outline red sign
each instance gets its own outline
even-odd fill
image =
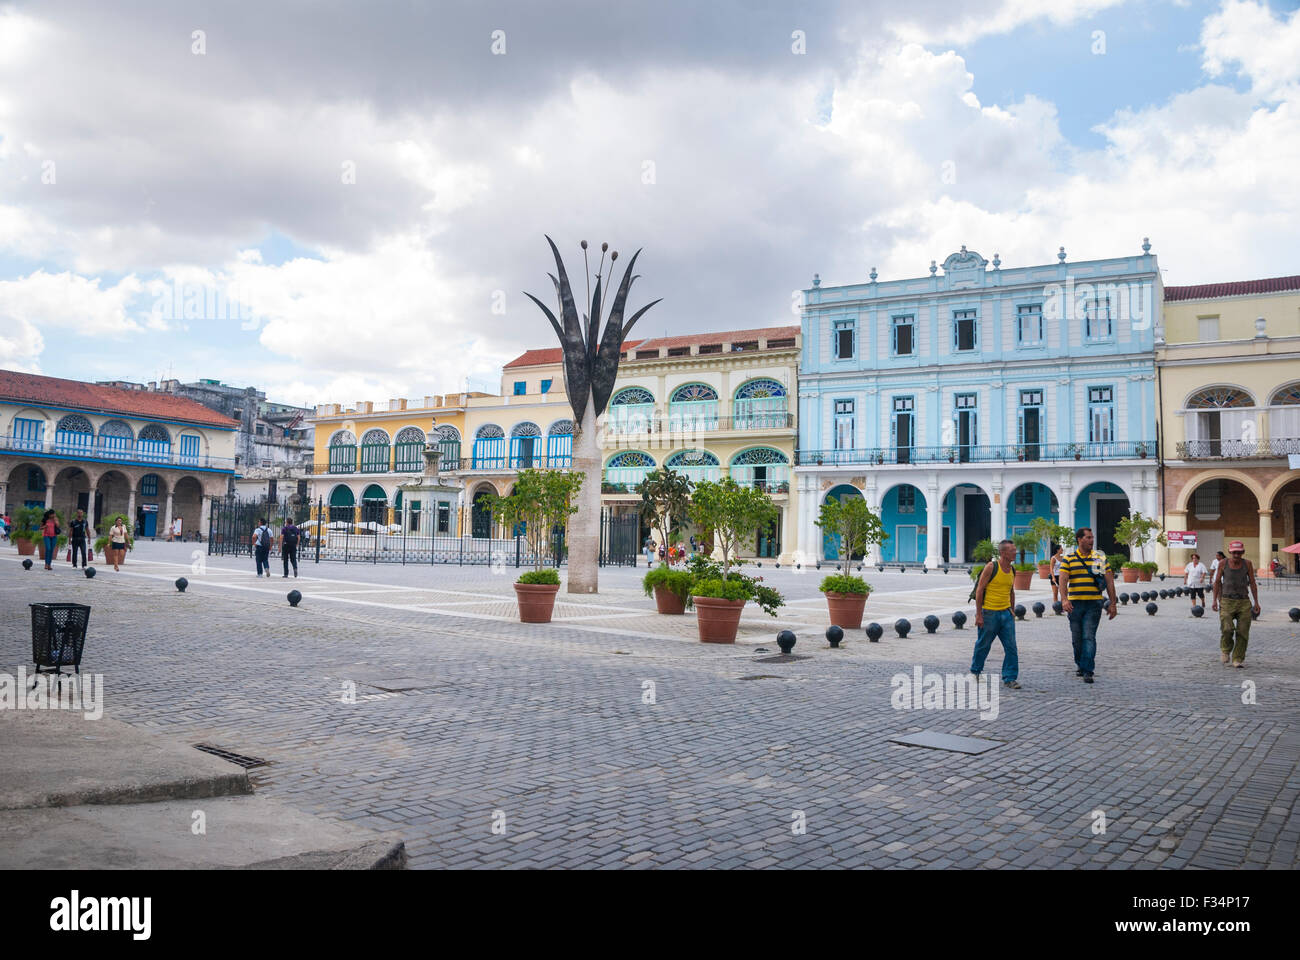
[[[1167,542],[1168,548],[1189,548],[1193,549],[1197,547],[1197,531],[1167,531],[1165,535]]]

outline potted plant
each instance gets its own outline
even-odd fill
[[[1051,548],[1057,527],[1052,521],[1045,517],[1034,517],[1030,524],[1029,531],[1035,538],[1035,548],[1036,552],[1041,548],[1042,555],[1045,559],[1037,563],[1037,571],[1040,579],[1050,579],[1051,563],[1050,564]]]
[[[1129,548],[1131,557],[1138,571],[1139,580],[1148,582],[1158,566],[1155,562],[1150,564],[1138,562],[1137,558],[1143,554],[1145,546],[1153,541],[1164,546],[1167,542],[1158,520],[1145,516],[1139,511],[1135,511],[1118,522],[1115,531],[1115,539]]]
[[[1141,563],[1125,560],[1122,565],[1122,578],[1125,583],[1138,582]]]
[[[105,563],[112,565],[119,565],[125,562],[127,552],[133,548],[133,526],[125,514],[119,512],[111,514],[99,521],[98,527],[104,533],[94,541],[93,550],[103,558]],[[125,549],[118,551],[112,550],[109,532],[119,519],[127,532]]]
[[[777,591],[761,585],[761,578],[749,577],[733,570],[740,547],[754,538],[757,530],[775,519],[778,511],[767,495],[751,487],[744,487],[728,476],[720,481],[703,481],[697,484],[690,505],[691,517],[714,543],[720,555],[720,577],[695,580],[691,590],[701,642],[734,643],[745,601],[753,599],[772,617],[785,601]]]
[[[29,556],[35,554],[37,542],[41,537],[40,524],[44,512],[44,508],[23,506],[16,509],[12,515],[12,527],[9,534],[11,540],[15,545],[20,556]]]
[[[1011,538],[1015,546],[1019,560],[1012,566],[1015,572],[1014,585],[1016,590],[1026,590],[1030,587],[1033,573],[1036,567],[1036,563],[1026,559],[1026,554],[1033,555],[1037,548],[1040,541],[1037,534],[1031,529],[1014,534]]]
[[[1083,449],[1081,445],[1077,443],[1066,444],[1065,451],[1068,455],[1073,455],[1074,460],[1080,460],[1083,452]]]
[[[1122,553],[1106,554],[1105,557],[1106,567],[1110,570],[1112,574],[1119,573],[1122,569],[1123,565],[1128,561],[1128,557]]]
[[[1148,582],[1152,580],[1153,576],[1158,570],[1158,563],[1152,561],[1148,561],[1140,564],[1139,581]]]
[[[1014,451],[1018,460],[1023,462],[1025,458],[1025,446],[1015,446]]]
[[[636,485],[635,490],[641,497],[639,508],[640,515],[659,535],[659,542],[669,547],[680,538],[680,528],[688,514],[692,484],[688,476],[669,469],[648,471],[643,481]],[[684,612],[691,584],[689,576],[671,581],[665,576],[671,564],[671,550],[667,549],[658,569],[650,571],[643,580],[643,586],[648,596],[653,592],[659,613],[680,614]]]
[[[1145,459],[1148,454],[1148,448],[1146,443],[1141,442],[1136,445],[1136,451],[1139,457]]]
[[[832,497],[821,505],[819,518],[815,523],[825,532],[839,537],[839,575],[829,575],[822,580],[819,589],[825,594],[831,623],[844,629],[860,629],[865,603],[872,587],[861,578],[850,574],[854,554],[864,554],[869,546],[881,543],[887,538],[880,518],[859,495],[844,498]]]
[[[560,585],[559,570],[543,565],[547,553],[558,554],[556,536],[562,536],[570,517],[578,508],[572,503],[585,475],[570,471],[524,469],[519,472],[511,494],[506,497],[490,496],[489,509],[509,528],[520,528],[529,546],[534,569],[521,575],[514,585],[521,623],[547,623],[551,621],[555,600]]]

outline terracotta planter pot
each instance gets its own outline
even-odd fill
[[[1038,565],[1037,572],[1040,579],[1046,580],[1050,579],[1050,573],[1051,567],[1050,563],[1040,563]]]
[[[700,641],[706,643],[734,643],[742,613],[746,601],[704,597],[694,597],[693,602],[696,612]]]
[[[515,583],[514,588],[516,592],[520,621],[526,623],[547,623],[551,621],[555,601],[559,588],[559,584],[529,584]]]
[[[36,542],[29,540],[20,539],[14,541],[19,555],[30,556],[36,552]]]
[[[827,591],[825,595],[827,602],[831,624],[838,626],[844,629],[861,629],[864,609],[868,594],[847,594]]]
[[[1034,571],[1015,571],[1013,581],[1014,589],[1019,590],[1028,590],[1032,582]]]
[[[1152,573],[1148,571],[1139,571],[1138,577],[1139,581],[1144,582],[1150,582],[1152,579]]]
[[[1139,577],[1139,571],[1132,568],[1122,568],[1122,582],[1129,583],[1137,582]]]
[[[58,557],[60,548],[56,546],[55,551],[55,556],[51,559],[47,559],[45,556],[45,548],[43,539],[35,544],[39,551],[37,551],[42,562],[53,563]],[[63,548],[66,550],[66,543]]]
[[[654,595],[658,613],[670,615],[682,615],[685,611],[685,600],[665,587],[657,584],[654,589]]]

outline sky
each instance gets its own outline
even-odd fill
[[[0,2],[0,367],[85,380],[214,379],[262,388],[273,401],[308,405],[498,389],[501,365],[527,348],[556,345],[550,326],[524,291],[552,301],[550,234],[581,290],[581,239],[621,252],[613,279],[640,248],[630,307],[661,298],[634,331],[647,336],[797,323],[796,293],[820,273],[823,285],[920,276],[963,244],[1008,267],[1053,262],[1061,245],[1073,260],[1136,254],[1149,236],[1168,286],[1300,274],[1300,14],[1297,2],[1253,0],[805,0],[799,3],[661,0],[650,6],[588,0],[404,2]]]

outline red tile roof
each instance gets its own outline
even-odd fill
[[[1179,301],[1209,299],[1248,295],[1300,291],[1300,275],[1223,283],[1182,286],[1165,286],[1164,295],[1166,301]]]
[[[163,393],[130,390],[14,371],[0,370],[0,401],[72,409],[95,413],[124,415],[149,419],[185,422],[231,429],[238,428],[238,422],[207,408],[192,399]]]
[[[504,365],[504,369],[519,367],[560,363],[564,357],[560,347],[548,348],[531,349]],[[643,341],[638,340],[624,341],[623,350],[634,348]]]
[[[639,345],[639,349],[656,349],[709,344],[736,343],[755,341],[761,338],[769,340],[788,339],[796,337],[801,331],[801,327],[797,325],[778,327],[769,327],[730,331],[723,331],[647,339]]]

